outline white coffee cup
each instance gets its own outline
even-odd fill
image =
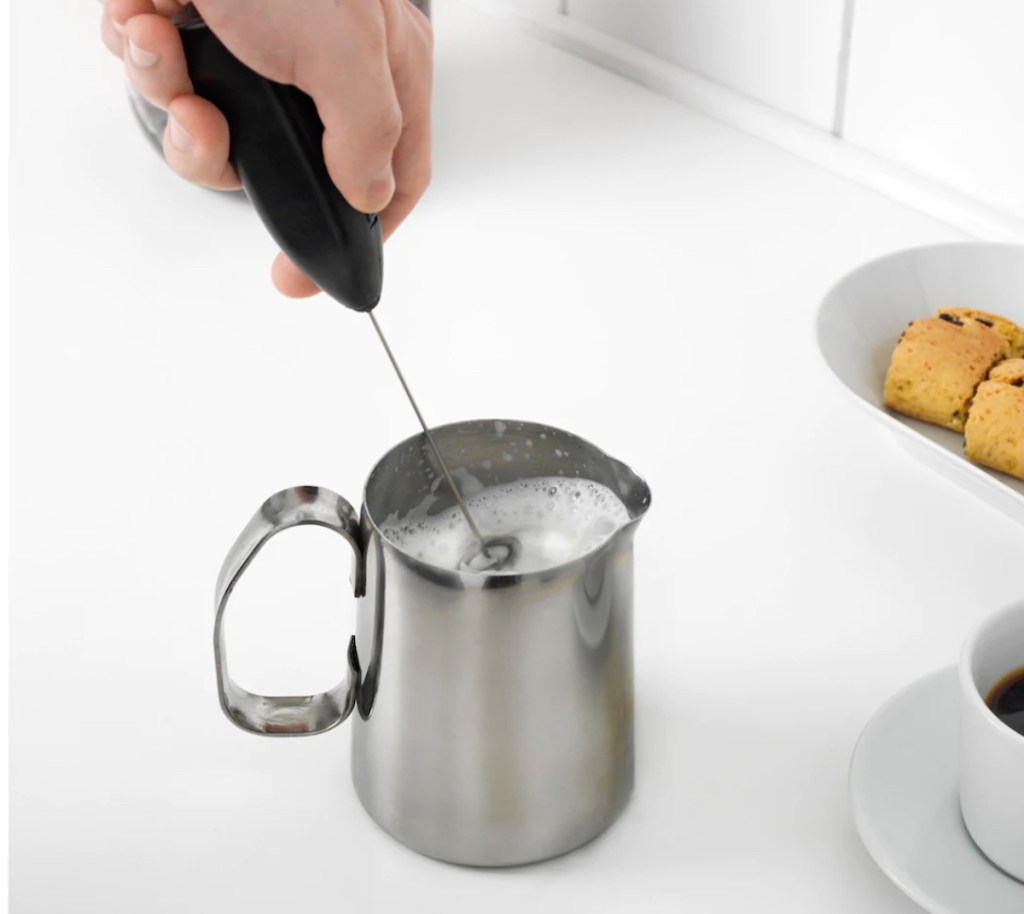
[[[967,639],[960,658],[959,675],[961,696],[960,799],[964,822],[975,843],[996,866],[1020,881],[1024,881],[1024,737],[999,719],[985,703],[987,695],[1004,677],[1024,666],[1024,603],[1023,599],[988,617]]]

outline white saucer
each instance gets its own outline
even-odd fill
[[[904,688],[879,709],[865,728],[854,751],[850,769],[849,792],[854,823],[867,850],[881,869],[914,901],[933,914],[1022,914],[1024,910],[1024,886],[991,864],[975,846],[962,821],[958,800],[959,738],[958,706],[959,694],[956,667],[949,667],[931,674]]]

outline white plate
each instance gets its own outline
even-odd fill
[[[893,349],[909,321],[931,315],[941,307],[965,306],[995,312],[1024,325],[1024,246],[975,243],[937,245],[902,251],[868,263],[843,278],[824,298],[817,317],[817,341],[822,354],[831,371],[868,411],[891,428],[902,445],[931,467],[1015,520],[1024,523],[1024,481],[976,466],[962,456],[963,435],[891,413],[883,406],[884,379]]]
[[[854,751],[850,770],[849,791],[854,823],[871,857],[902,891],[932,914],[1022,914],[1024,910],[1024,883],[1018,882],[991,864],[975,846],[961,819],[958,795],[958,709],[959,695],[957,669],[951,666],[920,679],[892,697],[867,724]]]

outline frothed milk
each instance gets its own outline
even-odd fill
[[[630,520],[627,508],[613,492],[602,484],[578,478],[539,477],[486,488],[466,499],[466,504],[485,538],[504,536],[514,536],[521,545],[521,552],[497,573],[524,573],[553,567],[584,555],[599,545]],[[384,525],[381,531],[386,539],[402,551],[432,565],[453,570],[463,567],[463,558],[473,551],[476,541],[458,507],[454,506],[440,514]]]

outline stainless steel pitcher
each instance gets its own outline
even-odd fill
[[[576,560],[539,572],[487,576],[437,568],[401,552],[381,536],[380,526],[418,510],[434,515],[454,503],[423,434],[393,447],[374,467],[366,484],[361,517],[341,496],[321,487],[297,487],[279,492],[265,502],[227,555],[217,584],[215,642],[218,689],[223,710],[235,724],[254,733],[286,736],[318,733],[336,726],[357,709],[352,740],[352,776],[360,801],[373,819],[398,840],[423,854],[464,865],[499,866],[535,861],[567,852],[603,832],[622,809],[633,786],[633,537],[650,503],[650,488],[630,468],[569,432],[529,422],[480,420],[435,429],[436,444],[461,485],[498,485],[529,477],[576,476],[601,483],[619,494],[632,519],[597,549]],[[348,540],[354,554],[352,582],[358,600],[356,632],[348,644],[346,677],[331,691],[312,696],[264,697],[247,692],[230,679],[222,634],[223,614],[235,583],[268,539],[284,529],[305,524],[327,526]]]

